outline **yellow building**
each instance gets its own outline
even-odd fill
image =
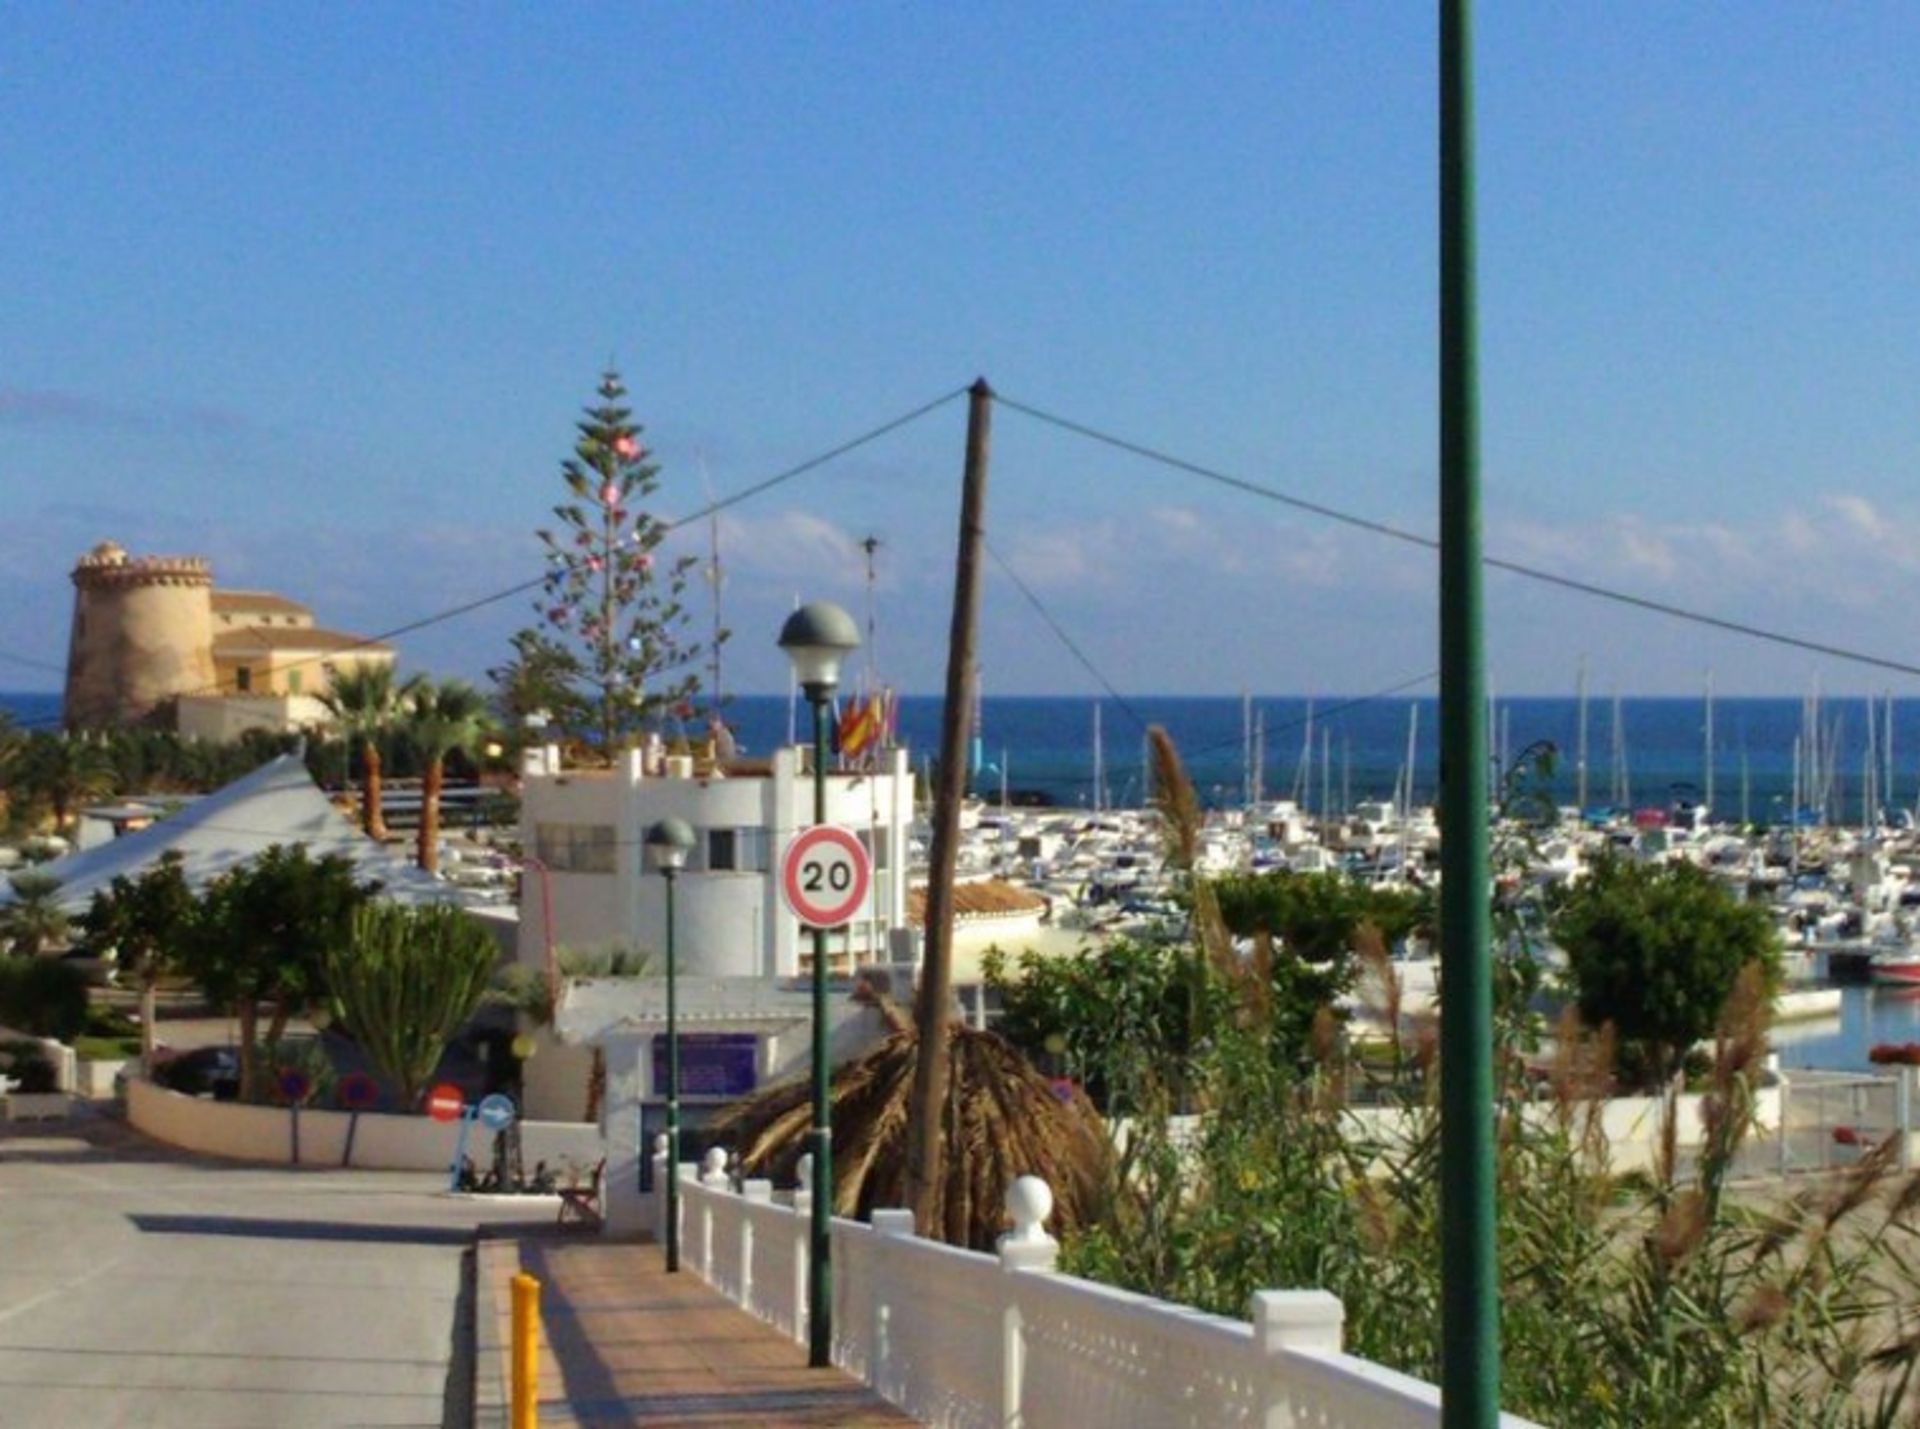
[[[76,594],[63,716],[68,727],[87,728],[153,721],[170,722],[183,734],[223,741],[255,727],[277,731],[324,726],[330,718],[319,697],[329,689],[335,670],[368,664],[391,665],[395,651],[383,643],[316,625],[309,606],[272,592],[215,589],[209,562],[199,557],[133,556],[107,540],[82,557],[72,573]]]

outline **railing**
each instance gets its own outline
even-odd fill
[[[1008,1192],[1008,1212],[1015,1225],[990,1256],[915,1237],[910,1212],[880,1209],[869,1224],[834,1218],[834,1362],[923,1423],[960,1428],[1097,1424],[1109,1429],[1248,1425],[1271,1429],[1409,1429],[1440,1424],[1438,1388],[1341,1351],[1343,1308],[1327,1291],[1263,1291],[1254,1295],[1249,1324],[1056,1273],[1057,1245],[1042,1227],[1053,1206],[1051,1192],[1038,1178],[1022,1177]],[[702,1171],[681,1165],[681,1264],[753,1315],[805,1342],[808,1194],[777,1204],[770,1182],[749,1180],[732,1190],[724,1152],[714,1151]],[[1525,1420],[1503,1415],[1506,1429],[1530,1429]],[[665,1155],[655,1155],[655,1176],[666,1175]]]

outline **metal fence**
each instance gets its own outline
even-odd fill
[[[1755,1137],[1742,1155],[1742,1171],[1756,1175],[1830,1172],[1851,1166],[1889,1137],[1903,1135],[1900,1166],[1908,1166],[1913,1110],[1907,1071],[1866,1073],[1793,1070],[1786,1073],[1779,1126],[1772,1134]]]

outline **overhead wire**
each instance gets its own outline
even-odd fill
[[[674,520],[663,522],[663,535],[708,518],[813,471],[917,421],[967,393],[969,385],[962,385],[920,404],[895,417]],[[278,667],[285,671],[331,662],[345,653],[370,647],[451,620],[540,587],[550,579],[550,570],[541,574],[328,651]],[[60,716],[17,722],[16,729],[61,724]],[[215,686],[188,694],[219,694],[223,687]]]
[[[995,391],[994,402],[1040,422],[1149,461],[1269,501],[1381,537],[1435,551],[1440,547],[1436,538],[1322,503],[1222,470],[1052,412]],[[1920,664],[1877,655],[1725,617],[1603,585],[1498,556],[1484,555],[1481,562],[1487,567],[1624,606],[1780,646],[1907,675],[1920,676]]]

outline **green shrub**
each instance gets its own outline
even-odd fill
[[[0,1023],[19,1031],[69,1042],[85,1028],[88,1014],[88,983],[85,971],[73,964],[54,959],[13,957],[0,959]]]
[[[0,1045],[0,1068],[15,1084],[15,1089],[21,1093],[38,1094],[50,1093],[58,1090],[56,1069],[39,1043],[23,1040],[13,1040]]]

